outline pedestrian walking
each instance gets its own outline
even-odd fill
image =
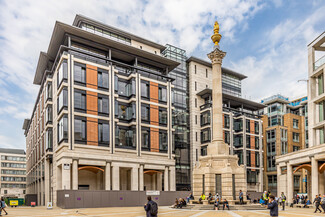
[[[6,205],[6,204],[3,198],[1,198],[0,201],[0,216],[3,216],[1,215],[3,210],[6,214],[7,216],[8,214],[6,210],[5,211]]]
[[[325,212],[325,194],[324,194],[321,201],[321,206],[323,210],[324,214]]]
[[[158,206],[156,202],[152,201],[151,196],[148,196],[147,199],[148,200],[147,204],[144,205],[144,208],[146,212],[146,216],[149,217],[156,217],[158,213]]]
[[[281,193],[281,197],[280,200],[282,201],[280,201],[282,204],[282,208],[283,212],[285,209],[286,195],[285,197],[284,192]]]
[[[243,202],[243,193],[241,189],[239,192],[239,197],[240,203],[242,206]]]
[[[322,212],[319,208],[319,206],[321,202],[321,199],[317,194],[313,202],[314,203],[315,203],[316,208],[314,212],[315,214],[318,210],[320,213]]]
[[[269,202],[267,208],[270,209],[270,216],[277,217],[278,215],[278,204],[275,199],[274,195],[269,195]]]

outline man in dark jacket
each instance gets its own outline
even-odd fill
[[[270,216],[274,216],[277,217],[278,215],[278,204],[275,200],[275,199],[274,195],[270,195],[269,198],[269,202],[267,208],[270,209]]]
[[[147,204],[144,205],[144,208],[146,212],[146,216],[149,217],[156,217],[158,212],[158,206],[156,202],[152,201],[151,196],[148,196],[147,199],[148,200]]]
[[[320,214],[321,212],[321,211],[319,207],[321,202],[321,198],[317,195],[316,196],[313,203],[315,203],[316,208],[314,212],[315,214],[319,209]]]

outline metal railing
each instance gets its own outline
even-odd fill
[[[324,64],[325,64],[325,55],[323,56],[314,63],[314,71],[315,71]]]

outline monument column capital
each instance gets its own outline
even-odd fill
[[[213,50],[213,51],[208,54],[207,55],[210,60],[211,60],[213,66],[215,64],[220,64],[221,66],[223,58],[226,56],[226,52],[225,52],[221,50],[218,47]]]

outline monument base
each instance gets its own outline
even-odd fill
[[[203,192],[207,196],[210,192],[213,196],[217,193],[222,196],[222,199],[233,200],[238,200],[239,190],[242,190],[245,199],[246,197],[247,185],[245,168],[243,165],[239,166],[238,163],[238,157],[235,155],[229,155],[229,149],[228,145],[223,142],[218,141],[219,145],[223,147],[227,146],[228,150],[224,151],[223,154],[216,154],[204,156],[200,157],[198,162],[193,171],[193,194],[196,200],[198,199]]]

